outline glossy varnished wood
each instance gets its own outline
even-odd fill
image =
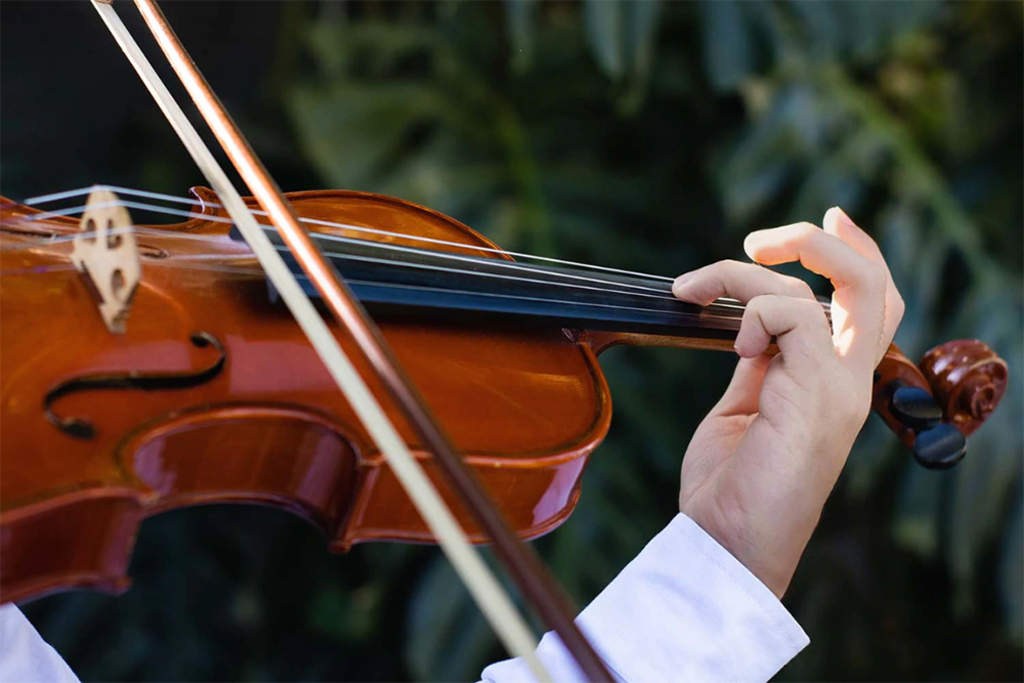
[[[210,192],[199,190],[205,216],[138,235],[144,274],[123,336],[108,333],[79,274],[68,267],[69,243],[39,244],[41,233],[69,234],[78,229],[74,221],[17,222],[32,211],[7,202],[3,212],[0,353],[0,421],[0,530],[3,601],[73,584],[122,589],[127,559],[140,519],[166,509],[209,502],[240,502],[271,505],[295,512],[320,526],[338,549],[369,538],[428,542],[432,539],[284,306],[269,302],[265,280],[245,246],[227,237],[227,225],[207,219],[218,214]],[[383,320],[384,335],[442,423],[519,534],[532,538],[555,527],[575,506],[585,459],[607,432],[611,402],[592,350],[558,330],[476,328],[468,324],[426,325]],[[489,247],[493,245],[463,225],[434,212],[393,199],[352,192],[304,192],[288,196],[303,217]],[[191,345],[190,333],[207,331],[224,345],[228,359],[223,372],[207,383],[187,389],[89,391],[62,397],[53,408],[62,415],[86,416],[97,425],[97,438],[82,441],[59,431],[44,419],[41,402],[49,389],[73,377],[100,372],[187,372],[209,365],[216,352]],[[478,534],[407,427],[397,424],[472,537]],[[339,331],[338,339],[350,353],[353,344]],[[345,231],[371,240],[381,237]]]

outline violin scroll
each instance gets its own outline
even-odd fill
[[[984,343],[978,340],[955,340],[935,347],[926,353],[919,367],[929,382],[947,420],[966,436],[975,431],[995,409],[1006,390],[1008,369],[1006,362]]]
[[[979,427],[998,404],[1006,390],[1007,364],[990,348],[978,340],[956,340],[937,346],[926,353],[917,367],[893,344],[876,370],[872,406],[905,444],[912,447],[916,461],[931,469],[945,469],[957,464],[966,454],[966,437]]]

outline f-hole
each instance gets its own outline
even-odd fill
[[[212,380],[222,371],[227,359],[227,353],[221,342],[210,333],[201,331],[190,334],[190,341],[196,348],[210,348],[218,354],[216,360],[203,369],[191,372],[157,372],[145,374],[134,371],[85,375],[67,380],[49,390],[43,399],[43,408],[46,419],[61,431],[74,438],[91,439],[96,436],[96,427],[89,419],[82,417],[62,417],[52,410],[53,403],[67,395],[84,391],[105,390],[133,390],[154,391],[184,389],[201,385]]]

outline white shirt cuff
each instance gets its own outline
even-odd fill
[[[0,683],[78,683],[78,679],[56,651],[43,640],[33,626],[14,604],[9,603],[0,606]]]
[[[809,643],[808,637],[771,591],[693,521],[679,513],[578,617],[577,622],[614,675],[630,683],[654,681],[687,681],[692,683],[734,681],[766,681]],[[555,681],[581,681],[585,679],[554,633],[543,637],[537,651]],[[482,679],[496,683],[533,680],[524,661],[510,660],[486,667]]]

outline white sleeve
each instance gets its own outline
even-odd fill
[[[625,682],[682,681],[693,683],[736,681],[767,681],[810,642],[806,634],[771,591],[693,521],[679,513],[577,618],[577,622],[613,674]],[[547,633],[536,650],[555,682],[586,681],[555,633]],[[492,664],[483,671],[482,679],[490,683],[506,683],[534,680],[526,664],[519,658]]]
[[[33,626],[13,603],[0,606],[0,683],[78,683],[78,679],[61,657],[50,645],[45,642]]]

